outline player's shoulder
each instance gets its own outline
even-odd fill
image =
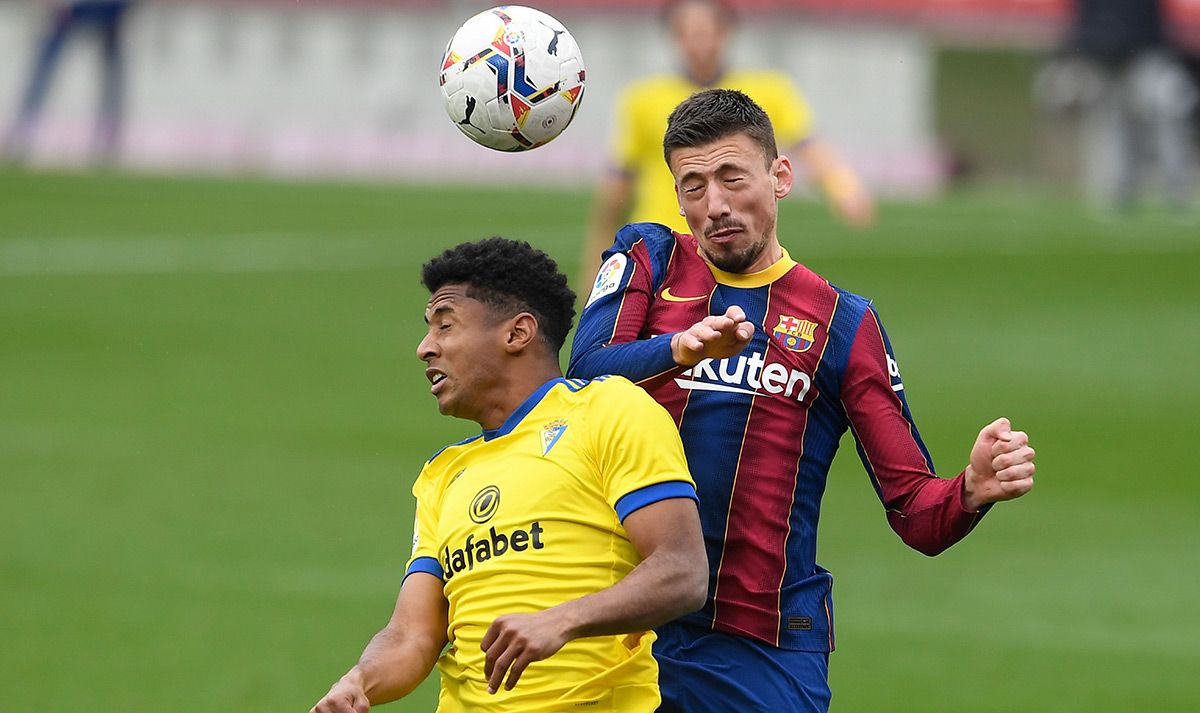
[[[589,379],[565,379],[567,387],[573,391],[574,397],[581,400],[593,423],[613,423],[626,420],[631,417],[638,418],[645,408],[658,408],[657,404],[642,388],[623,376],[615,375],[602,375]]]
[[[577,391],[582,391],[587,387],[590,398],[597,399],[607,399],[616,398],[635,392],[641,392],[641,389],[624,376],[616,375],[602,375],[589,379],[566,379],[568,383],[573,385]]]
[[[556,386],[564,389],[563,396],[586,403],[613,398],[613,394],[619,393],[627,386],[636,390],[637,387],[624,377],[617,375],[601,375],[589,379],[577,378],[560,378]]]
[[[433,471],[442,464],[450,460],[456,455],[460,454],[471,447],[472,444],[482,438],[482,434],[478,434],[459,441],[443,446],[436,451],[426,460],[425,467],[425,471]]]
[[[646,248],[652,253],[673,250],[677,240],[676,235],[670,227],[662,224],[650,222],[628,223],[617,231],[614,247],[626,253],[640,242],[645,244]]]
[[[863,319],[869,312],[874,314],[873,300],[867,297],[838,286],[830,282],[825,282],[837,298],[837,310],[835,314],[835,324],[831,327],[847,332],[846,337],[852,337],[857,331]]]
[[[872,299],[839,286],[825,279],[825,284],[837,295],[840,305],[852,308],[861,311],[871,308],[873,301]]]
[[[613,246],[614,250],[627,255],[636,260],[648,262],[653,281],[656,285],[663,277],[675,251],[694,239],[689,236],[676,233],[669,227],[658,223],[643,222],[627,224],[618,231]]]
[[[437,502],[447,487],[462,471],[461,459],[482,439],[482,433],[445,446],[439,449],[427,459],[412,485],[412,493],[419,500],[430,498]]]

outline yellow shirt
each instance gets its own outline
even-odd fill
[[[665,75],[644,79],[626,88],[619,99],[613,157],[616,167],[634,178],[634,200],[629,222],[655,222],[667,225],[676,231],[689,232],[685,220],[680,216],[672,176],[663,158],[662,144],[669,114],[681,102],[693,93],[709,88],[737,89],[745,93],[763,108],[771,119],[779,150],[784,151],[809,137],[812,127],[811,110],[791,80],[783,73],[763,71],[737,71],[727,73],[712,87],[702,87],[679,75]]]
[[[657,665],[651,654],[652,632],[571,640],[551,658],[530,664],[513,690],[487,693],[481,640],[493,620],[501,614],[535,612],[613,586],[641,561],[620,521],[630,512],[661,499],[696,496],[678,433],[669,415],[642,390],[622,377],[601,377],[592,381],[553,379],[533,394],[500,428],[443,449],[426,464],[413,488],[417,509],[413,558],[407,570],[442,576],[449,606],[448,649],[439,660],[442,688],[438,713],[465,711],[600,711],[650,713],[658,707]]]

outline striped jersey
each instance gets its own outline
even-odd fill
[[[710,568],[709,592],[705,608],[684,620],[720,631],[748,636],[785,649],[820,652],[834,649],[832,575],[816,563],[817,525],[827,474],[843,434],[849,429],[891,526],[909,546],[933,555],[965,536],[981,516],[962,507],[962,477],[939,479],[909,411],[897,362],[876,310],[869,300],[836,287],[787,256],[758,274],[732,274],[720,270],[703,259],[696,239],[656,224],[640,223],[624,227],[607,252],[577,329],[568,375],[580,377],[618,373],[641,385],[671,414],[680,432],[697,491]],[[689,369],[673,363],[670,336],[734,305],[741,307],[755,327],[754,337],[741,353],[727,359],[702,361]]]

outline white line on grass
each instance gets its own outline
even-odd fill
[[[81,237],[63,238],[25,238],[0,242],[0,275],[10,276],[151,273],[206,273],[336,271],[394,267],[411,262],[404,239],[365,235],[331,236],[272,234],[206,236],[167,235],[132,238]]]
[[[434,256],[426,239],[397,231],[393,234],[369,233],[258,233],[215,235],[157,235],[130,237],[98,236],[19,238],[0,240],[0,277],[59,275],[303,272],[322,271],[351,271],[416,266]],[[578,227],[539,226],[511,236],[537,243],[578,232]]]

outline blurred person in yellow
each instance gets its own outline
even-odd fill
[[[492,238],[451,248],[423,266],[423,282],[432,295],[424,313],[429,329],[417,348],[440,413],[477,422],[483,432],[439,451],[427,462],[412,489],[417,502],[413,551],[391,620],[368,644],[360,659],[312,710],[316,713],[359,713],[410,693],[437,664],[441,674],[440,713],[467,711],[652,713],[661,703],[651,628],[702,606],[706,595],[706,558],[692,481],[677,430],[666,411],[625,378],[563,379],[558,356],[571,325],[575,297],[554,261],[527,243]]]
[[[730,69],[726,63],[726,51],[737,18],[725,0],[669,0],[663,11],[664,20],[682,62],[681,72],[648,77],[625,88],[618,101],[610,168],[597,188],[581,261],[581,276],[590,291],[600,255],[612,242],[616,229],[626,222],[658,222],[680,232],[689,232],[675,193],[675,182],[663,159],[661,142],[670,112],[687,97],[706,88],[740,89],[764,108],[773,123],[781,149],[796,158],[821,191],[837,216],[854,227],[868,227],[875,217],[873,201],[857,175],[828,143],[813,135],[813,112],[788,76],[778,71]]]

